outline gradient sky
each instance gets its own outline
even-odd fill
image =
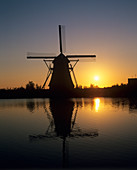
[[[96,54],[96,61],[79,62],[75,68],[76,77],[79,85],[88,86],[92,84],[98,85],[99,87],[110,86],[116,84],[127,83],[129,77],[134,77],[137,73],[137,0],[60,0],[0,0],[0,77],[0,88],[10,88],[24,86],[31,80],[40,85],[44,84],[47,72],[47,68],[42,60],[26,60],[27,52],[52,53],[59,54],[58,31],[58,25],[61,24],[66,26],[66,54]],[[100,78],[99,81],[95,82],[94,78],[97,74]]]

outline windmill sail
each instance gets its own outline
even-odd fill
[[[61,25],[59,25],[59,39],[60,49],[60,53],[62,53],[62,42],[61,29]]]

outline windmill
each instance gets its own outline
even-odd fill
[[[75,74],[74,73],[74,68],[78,62],[80,58],[93,58],[97,56],[93,55],[66,55],[66,57],[63,53],[62,44],[62,34],[61,30],[62,26],[60,24],[59,27],[59,38],[60,50],[60,54],[57,56],[33,56],[31,55],[27,56],[27,59],[43,59],[48,69],[48,71],[47,76],[42,88],[44,88],[50,76],[51,76],[51,79],[49,85],[50,90],[55,92],[71,92],[74,87],[74,85],[71,77],[70,72],[72,72],[75,82],[75,86],[78,87],[78,85]],[[73,66],[72,66],[71,62],[75,62]],[[51,67],[51,62],[53,65],[53,67]]]

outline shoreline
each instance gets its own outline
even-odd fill
[[[27,90],[23,88],[19,89],[0,89],[0,99],[15,99],[40,98],[78,98],[83,98],[102,97],[106,97],[119,98],[117,97],[126,98],[137,98],[137,88],[135,87],[131,87],[127,85],[125,86],[119,86],[104,88],[92,88],[80,89],[76,88],[71,91],[67,92],[62,92],[58,93],[52,92],[48,89],[39,89]]]

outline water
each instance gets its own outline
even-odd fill
[[[56,101],[48,99],[20,99],[0,100],[0,168],[63,168],[61,167],[75,168],[137,168],[137,104],[136,100],[131,100],[124,98],[123,99],[119,98],[115,99],[109,98],[93,98],[83,99],[78,99],[60,100]]]

